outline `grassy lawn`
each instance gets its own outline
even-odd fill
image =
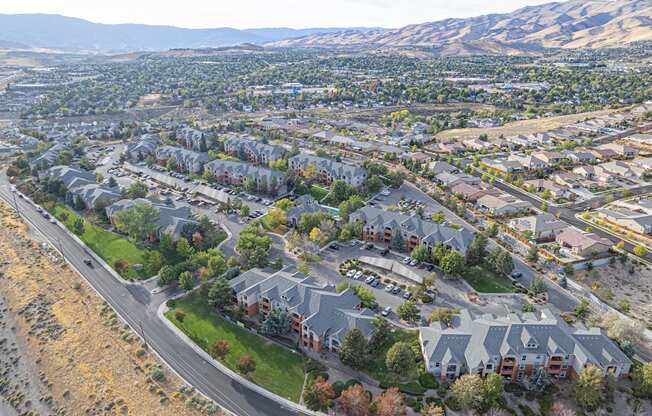
[[[112,267],[116,260],[123,259],[127,261],[130,265],[143,263],[143,250],[130,241],[121,236],[106,230],[87,221],[84,221],[85,225],[83,234],[78,237]],[[63,205],[57,204],[52,212],[55,217],[65,224],[68,229],[72,229],[72,225],[78,216]],[[140,279],[148,277],[142,271],[138,272],[130,268],[126,272],[122,273],[122,277],[129,279]],[[66,217],[65,221],[61,218]]]
[[[307,188],[303,187],[296,192],[300,195],[309,194],[319,202],[329,193],[329,190],[320,186],[314,184]]]
[[[277,394],[298,403],[302,391],[304,379],[304,360],[302,355],[293,352],[246,330],[222,318],[195,292],[182,299],[177,300],[174,307],[165,314],[167,318],[204,349],[210,348],[217,340],[224,340],[228,342],[231,350],[222,363],[237,372],[237,361],[246,353],[251,354],[256,363],[256,370],[248,376],[255,383]],[[175,319],[175,313],[178,309],[186,313],[182,323]]]
[[[370,360],[365,371],[373,378],[382,383],[391,383],[395,380],[392,380],[386,367],[385,362],[387,351],[397,342],[406,342],[411,345],[418,337],[418,332],[396,329],[389,334],[388,340],[380,350],[371,355]],[[415,382],[418,378],[417,372],[415,370],[414,374],[409,375],[404,382],[409,383]]]
[[[466,270],[463,274],[463,278],[477,291],[481,293],[510,293],[515,291],[510,279],[505,276],[498,275],[487,268],[482,266],[475,266]]]

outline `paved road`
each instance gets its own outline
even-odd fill
[[[164,297],[153,296],[142,284],[123,284],[105,269],[97,265],[91,268],[83,264],[83,259],[90,257],[85,251],[61,226],[52,224],[43,218],[30,203],[17,197],[15,201],[21,214],[25,217],[56,247],[62,249],[65,256],[84,277],[131,327],[145,337],[149,346],[186,381],[213,400],[238,415],[247,416],[261,415],[272,416],[283,416],[301,413],[284,408],[279,404],[243,386],[204,361],[202,357],[179,338],[157,318],[156,311]],[[13,206],[14,199],[5,175],[0,176],[0,197]]]
[[[570,208],[549,206],[547,212],[555,215],[559,214],[560,219],[582,230],[591,225],[575,217],[577,213],[582,212],[581,208]],[[526,192],[512,187],[496,180],[494,186],[518,198],[532,203],[534,206],[539,207],[541,203]],[[623,239],[593,226],[593,232],[601,237],[606,238],[612,241],[614,245]],[[634,245],[625,241],[624,250],[633,254]],[[652,253],[649,253],[643,258],[652,263]],[[642,193],[652,189],[652,188],[647,186],[640,189]]]

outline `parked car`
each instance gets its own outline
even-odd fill
[[[413,267],[418,265],[420,263],[417,260],[413,259],[411,259],[409,263],[410,264],[408,265]]]
[[[391,293],[394,288],[394,285],[392,284],[390,284],[386,286],[385,289],[386,292]]]
[[[523,273],[521,272],[513,272],[509,275],[514,279],[518,279],[522,277],[523,275]]]
[[[375,279],[370,285],[375,288],[379,286],[381,282],[380,279]]]
[[[363,276],[363,272],[361,271],[357,271],[353,277],[354,280],[358,280]]]
[[[346,273],[346,277],[349,278],[353,278],[354,274],[355,276],[356,270],[352,269],[354,270],[350,270]]]
[[[392,311],[391,307],[388,306],[384,308],[381,313],[382,316],[387,317]]]
[[[392,289],[391,293],[395,295],[397,295],[401,293],[401,288],[397,286],[396,286]]]
[[[371,284],[374,280],[375,282],[375,277],[371,276],[369,276],[369,278],[368,276],[366,280],[365,278],[365,283],[367,284]]]
[[[380,253],[381,256],[386,256],[389,252],[389,248],[385,248],[381,250]]]
[[[409,257],[405,257],[402,261],[402,263],[407,265],[408,264],[410,263],[412,259]]]
[[[411,299],[412,295],[411,292],[407,291],[405,293],[404,291],[403,298],[407,300]]]

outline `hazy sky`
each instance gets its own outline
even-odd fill
[[[82,18],[95,22],[106,23],[137,23],[170,25],[193,28],[232,27],[239,28],[284,27],[302,28],[313,27],[340,27],[363,26],[398,27],[410,24],[438,20],[450,17],[467,17],[490,13],[508,12],[524,6],[546,3],[554,0],[185,0],[181,1],[163,0],[0,0],[0,13],[50,13]]]

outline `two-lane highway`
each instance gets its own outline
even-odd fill
[[[58,249],[62,250],[65,257],[130,326],[145,339],[148,345],[177,373],[188,383],[216,402],[237,415],[248,416],[285,416],[298,413],[244,386],[208,363],[194,350],[169,329],[156,315],[157,304],[152,303],[148,292],[143,295],[141,285],[124,283],[115,278],[112,274],[94,261],[94,267],[88,267],[83,260],[90,257],[84,247],[79,244],[60,225],[51,223],[40,215],[31,203],[19,198],[14,198],[6,177],[3,173],[0,182],[0,197],[12,206],[17,203],[19,212]]]

